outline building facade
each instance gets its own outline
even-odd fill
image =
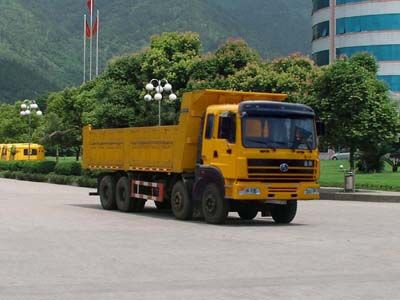
[[[358,52],[368,52],[374,55],[377,59],[379,63],[379,78],[387,82],[391,90],[395,93],[400,93],[400,0],[313,0],[313,15],[312,19],[313,25],[312,54],[313,58],[318,65],[325,65],[334,61],[336,57],[345,56],[350,56]]]

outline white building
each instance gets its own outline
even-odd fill
[[[344,55],[349,56],[358,52],[368,52],[374,55],[377,59],[379,63],[379,78],[387,82],[391,90],[396,93],[400,93],[400,0],[313,0],[313,31],[312,54],[314,59],[318,65],[325,65],[330,63],[337,57]]]

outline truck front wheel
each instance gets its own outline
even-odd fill
[[[207,223],[214,224],[222,224],[226,221],[229,211],[229,205],[227,200],[225,200],[217,186],[213,183],[209,183],[206,187],[203,193],[202,198],[202,209],[204,217]]]
[[[98,187],[100,197],[100,201],[103,208],[103,209],[108,210],[114,210],[117,208],[115,196],[115,188],[116,190],[115,179],[110,175],[106,175],[100,180],[99,189]]]
[[[285,205],[278,205],[276,204],[272,205],[271,210],[271,215],[275,223],[282,224],[288,224],[292,222],[296,215],[297,211],[297,201],[287,201],[289,202]]]
[[[171,206],[173,213],[177,219],[182,220],[188,220],[192,219],[194,207],[193,202],[187,189],[183,181],[178,181],[174,186],[172,191],[171,202]]]

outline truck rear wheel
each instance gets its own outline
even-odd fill
[[[249,204],[245,205],[243,205],[239,208],[238,213],[241,219],[244,220],[252,220],[256,217],[258,213],[258,209],[256,207]]]
[[[121,177],[118,181],[117,185],[116,186],[116,201],[118,209],[122,212],[139,212],[143,211],[145,204],[146,201],[141,199],[132,199],[130,195],[130,183],[128,178],[126,177]]]
[[[275,205],[277,204],[272,205],[271,211],[271,215],[275,223],[282,224],[288,224],[292,222],[296,215],[297,211],[297,201],[287,201],[289,202],[285,205]]]
[[[206,187],[203,193],[202,198],[202,209],[204,217],[206,222],[212,224],[222,224],[226,221],[229,211],[229,204],[227,200],[225,200],[217,186],[213,183],[209,183]]]
[[[193,202],[189,193],[183,181],[178,181],[174,186],[172,191],[171,202],[171,206],[173,213],[177,219],[182,220],[188,220],[192,219],[194,207]]]
[[[129,179],[126,177],[121,177],[118,181],[116,187],[116,201],[118,209],[122,212],[130,212],[134,211],[134,200],[130,198],[130,196]]]
[[[108,210],[113,210],[117,209],[116,201],[115,196],[115,191],[116,187],[115,180],[111,175],[107,175],[102,178],[100,182],[98,190],[99,190],[100,200],[103,209]]]

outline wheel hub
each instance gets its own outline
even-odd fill
[[[177,193],[174,198],[173,204],[174,202],[174,207],[178,210],[180,210],[182,207],[182,195],[179,193]]]
[[[208,213],[212,213],[215,212],[216,208],[216,201],[212,195],[207,195],[206,200],[206,209]]]

